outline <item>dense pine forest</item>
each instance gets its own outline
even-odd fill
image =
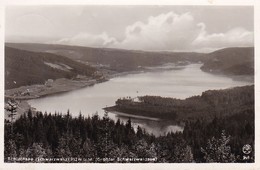
[[[254,110],[245,110],[237,114],[216,117],[209,121],[203,121],[200,119],[192,120],[185,120],[184,132],[174,133],[169,133],[165,136],[156,137],[146,132],[141,128],[134,129],[130,119],[124,124],[119,118],[116,122],[108,117],[107,112],[102,118],[95,114],[91,117],[85,117],[81,114],[77,117],[72,117],[69,112],[64,115],[56,113],[50,114],[38,112],[33,114],[30,110],[14,122],[5,121],[5,147],[4,154],[5,162],[99,162],[101,163],[118,162],[122,163],[127,162],[167,162],[171,163],[192,162],[197,162],[201,163],[208,162],[254,162]],[[252,151],[248,152],[242,152],[242,147],[248,144],[252,147]]]

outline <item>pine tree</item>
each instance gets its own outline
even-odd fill
[[[72,154],[69,147],[69,137],[65,135],[64,135],[59,138],[58,147],[56,151],[56,153],[57,157],[62,158],[66,158],[71,157]]]
[[[137,129],[137,133],[136,134],[139,139],[141,139],[143,136],[143,132],[140,126],[138,125]]]
[[[113,153],[114,147],[115,149],[115,143],[114,145],[111,131],[111,127],[109,127],[110,121],[109,116],[108,118],[108,113],[106,112],[102,120],[102,123],[99,129],[100,132],[98,136],[98,140],[95,146],[97,153],[97,157],[104,158],[113,158],[116,156]]]
[[[9,100],[6,105],[5,108],[5,110],[9,112],[8,115],[9,119],[10,117],[11,123],[10,121],[11,125],[11,134],[13,134],[13,122],[14,122],[17,110],[18,104],[14,99],[10,100]]]
[[[94,146],[93,145],[89,139],[87,138],[86,138],[82,146],[81,150],[81,154],[83,158],[94,158],[95,154]]]
[[[183,163],[187,163],[195,161],[193,160],[193,156],[192,151],[190,146],[186,145],[186,146],[182,144],[184,143],[179,143],[181,144],[175,146],[174,153],[174,162]]]
[[[40,160],[40,158],[42,158],[46,157],[46,151],[42,144],[40,143],[33,143],[33,145],[26,150],[26,157],[31,158],[33,158],[35,162],[37,161],[36,158]]]
[[[231,162],[235,162],[235,158],[234,154],[231,153],[231,147],[226,144],[228,144],[230,140],[230,136],[227,137],[224,130],[223,130],[221,134],[221,137],[219,138],[212,137],[208,142],[206,148],[201,148],[202,153],[204,153],[204,158],[206,162],[219,162],[224,163]]]

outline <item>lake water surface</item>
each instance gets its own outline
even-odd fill
[[[34,107],[39,111],[51,113],[58,112],[66,113],[68,109],[73,116],[78,116],[80,111],[85,116],[92,115],[97,112],[102,117],[104,114],[103,108],[107,106],[112,106],[118,98],[130,96],[133,97],[145,95],[153,95],[178,98],[183,99],[195,95],[199,95],[204,91],[211,89],[222,89],[237,86],[247,85],[252,83],[244,81],[236,81],[224,76],[210,74],[202,71],[200,69],[201,64],[192,64],[185,66],[178,66],[170,65],[171,69],[169,69],[169,64],[165,68],[155,69],[150,72],[146,72],[135,74],[130,74],[113,78],[108,81],[96,85],[65,93],[31,100],[29,100],[29,104]],[[157,136],[166,134],[168,132],[182,131],[183,128],[173,123],[157,120],[131,117],[134,127],[138,125],[146,129],[147,132],[152,133]],[[109,117],[115,120],[119,118],[123,121],[128,121],[128,115],[121,115],[113,113],[109,113]]]

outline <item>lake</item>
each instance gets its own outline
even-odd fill
[[[91,116],[95,113],[97,113],[102,117],[104,114],[103,108],[107,106],[113,106],[118,98],[127,97],[127,96],[134,97],[145,95],[153,95],[183,99],[195,95],[199,95],[204,91],[211,89],[222,89],[237,86],[242,86],[252,84],[251,82],[233,80],[228,77],[206,73],[200,70],[201,64],[192,64],[185,66],[177,66],[173,64],[168,64],[164,66],[150,69],[152,71],[133,74],[131,74],[115,77],[106,82],[100,83],[90,87],[87,87],[69,92],[31,100],[28,101],[31,106],[36,108],[39,111],[51,113],[57,112],[66,113],[69,109],[71,114],[74,116],[78,116],[80,112],[85,116]],[[168,122],[140,117],[132,117],[131,120],[135,128],[139,125],[140,127],[144,128],[147,132],[152,133],[156,136],[165,134],[171,131],[175,132],[184,130],[182,129],[184,128],[172,122]],[[108,113],[109,117],[115,120],[119,118],[123,121],[128,121],[129,115],[125,114]]]

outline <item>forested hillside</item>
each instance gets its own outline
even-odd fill
[[[95,48],[78,46],[74,46],[51,44],[41,44],[19,43],[6,43],[5,46],[25,50],[39,52],[50,53],[67,57],[75,61],[79,61],[93,66],[97,68],[109,70],[113,72],[117,72],[134,71],[142,69],[146,67],[157,66],[167,63],[175,63],[186,64],[196,62],[200,62],[203,64],[201,68],[204,71],[216,74],[222,74],[231,76],[234,75],[250,75],[250,76],[254,75],[254,47],[242,47],[226,48],[210,53],[181,52],[146,51],[126,50],[119,49],[99,48]]]
[[[203,62],[205,58],[203,54],[199,53],[187,52],[150,52],[146,51],[126,50],[118,49],[100,48],[96,48],[77,46],[56,45],[44,44],[8,43],[6,43],[6,46],[20,49],[38,52],[47,52],[65,56],[71,59],[90,63],[99,67],[103,67],[117,72],[130,71],[137,70],[147,66],[156,66],[171,62],[171,63],[184,62]]]
[[[81,75],[89,77],[94,77],[94,72],[95,74],[96,69],[92,67],[72,60],[66,57],[48,53],[34,52],[16,49],[8,47],[5,47],[5,88],[7,89],[19,87],[25,85],[39,84],[43,84],[46,80],[50,79],[65,78],[72,78],[78,76],[76,75]]]
[[[207,59],[204,64],[201,68],[204,71],[221,74],[234,75],[254,75],[254,48],[252,47],[238,47],[236,48],[229,48],[223,49],[207,54]]]
[[[203,120],[211,120],[216,117],[228,116],[243,113],[254,113],[254,86],[252,85],[250,86],[237,87],[228,89],[220,90],[210,90],[203,92],[201,96],[195,96],[188,98],[184,100],[163,97],[157,96],[140,96],[137,101],[131,98],[118,99],[115,106],[105,108],[105,110],[112,111],[117,111],[134,115],[138,115],[157,118],[168,120],[173,120],[178,121],[190,119],[191,120],[199,118]]]

